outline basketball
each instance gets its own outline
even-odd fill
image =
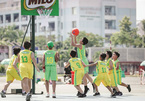
[[[72,31],[72,34],[76,36],[79,35],[79,30],[76,28],[75,27]]]

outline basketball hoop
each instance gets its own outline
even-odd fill
[[[53,9],[51,8],[38,8],[37,11],[40,17],[41,20],[42,18],[41,25],[40,27],[42,28],[43,27],[48,27],[48,23],[46,23],[46,22],[50,15]]]

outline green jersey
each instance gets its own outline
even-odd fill
[[[44,53],[45,55],[45,65],[56,65],[55,58],[56,51],[50,50],[49,50]]]
[[[78,58],[82,59],[81,60],[85,58],[86,58],[85,45],[82,45],[82,49],[78,48],[77,49]]]
[[[114,60],[113,62],[116,68],[117,61],[118,62],[119,62],[118,58],[115,62]],[[116,72],[122,71],[121,68],[120,63],[119,65],[119,69],[115,71],[118,71]]]

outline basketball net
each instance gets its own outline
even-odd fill
[[[40,16],[41,20],[42,19],[41,23],[41,27],[48,27],[48,23],[46,23],[46,21],[49,17],[53,9],[51,8],[38,8],[37,11]]]

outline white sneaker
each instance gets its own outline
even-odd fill
[[[50,95],[47,93],[46,96],[48,99]]]
[[[56,98],[56,94],[54,92],[52,95],[52,98]]]

